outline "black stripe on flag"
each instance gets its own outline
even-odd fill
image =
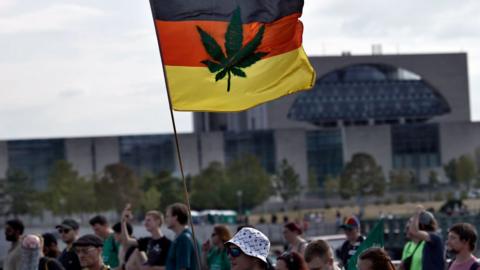
[[[187,21],[196,20],[219,21],[229,21],[234,10],[239,6],[241,10],[242,20],[243,23],[259,22],[264,23],[269,23],[294,13],[301,13],[303,8],[304,0],[150,0],[152,7],[155,19],[166,21]]]

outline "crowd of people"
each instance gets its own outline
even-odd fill
[[[347,269],[352,256],[356,256],[356,270],[392,270],[396,269],[409,270],[478,270],[480,265],[473,253],[476,249],[477,233],[473,225],[466,223],[455,224],[450,229],[445,243],[439,234],[436,219],[432,213],[419,207],[406,226],[406,235],[409,240],[405,245],[400,265],[396,268],[385,250],[380,247],[359,248],[366,239],[361,233],[360,221],[354,216],[346,218],[339,227],[345,232],[346,241],[335,252],[326,240],[316,240],[308,243],[302,236],[304,232],[300,226],[292,222],[284,224],[284,237],[287,243],[285,251],[272,261],[270,241],[266,235],[251,226],[240,226],[234,236],[226,225],[215,225],[209,240],[200,246],[188,226],[189,222],[188,208],[183,204],[177,203],[166,207],[165,218],[160,211],[152,210],[145,213],[144,226],[150,235],[147,237],[137,238],[133,236],[133,229],[130,223],[132,216],[130,205],[126,206],[121,216],[121,221],[111,226],[104,216],[95,216],[89,220],[93,233],[79,236],[79,225],[74,219],[66,219],[55,227],[66,247],[60,252],[55,234],[47,233],[41,235],[29,234],[24,235],[24,225],[19,219],[8,220],[5,225],[5,238],[12,244],[3,263],[3,270],[74,270],[78,269],[101,270],[113,269],[164,270],[332,270]],[[175,237],[171,240],[164,236],[160,228],[164,224],[175,233]],[[451,260],[445,260],[446,252],[452,256]],[[443,249],[446,243],[447,252]]]

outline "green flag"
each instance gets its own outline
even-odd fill
[[[384,247],[384,222],[382,218],[374,227],[369,233],[365,241],[362,242],[358,248],[355,253],[349,260],[346,269],[351,270],[357,270],[357,264],[358,256],[365,250],[371,247]]]

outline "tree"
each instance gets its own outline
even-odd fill
[[[317,194],[319,190],[319,185],[315,170],[311,168],[310,167],[308,174],[308,190],[310,194]]]
[[[428,180],[429,180],[428,182],[431,188],[436,188],[438,186],[439,182],[439,177],[437,172],[433,170],[429,172],[429,176]]]
[[[142,192],[149,192],[150,189],[150,195],[155,194],[157,191],[158,199],[158,204],[154,207],[153,202],[148,209],[146,205],[141,206],[145,212],[146,211],[154,209],[159,209],[164,211],[168,205],[178,202],[185,202],[184,190],[182,180],[178,178],[173,176],[170,172],[164,171],[157,174],[150,175],[146,175],[143,179],[142,184]],[[156,190],[155,193],[151,190]]]
[[[141,207],[146,211],[153,209],[157,209],[161,204],[161,198],[162,198],[161,194],[157,189],[156,187],[152,186],[145,192],[141,200]]]
[[[450,181],[450,183],[455,184],[459,184],[458,182],[456,168],[457,163],[456,159],[453,159],[443,166],[445,173],[447,177]]]
[[[132,170],[123,164],[118,163],[116,164],[107,165],[104,170],[103,175],[95,184],[95,191],[98,203],[104,210],[116,209],[120,213],[127,203],[131,203],[133,205],[140,205],[142,192],[139,180]]]
[[[367,195],[374,195],[381,196],[384,194],[385,186],[385,178],[381,167],[377,165],[373,157],[365,153],[358,153],[353,156],[351,161],[347,163],[340,176],[340,192],[343,198],[347,198],[356,195],[362,198]]]
[[[38,203],[39,201],[38,192],[34,189],[33,182],[25,173],[20,170],[13,169],[7,171],[7,176],[5,184],[5,192],[8,198],[6,200],[9,204],[9,214],[13,214],[15,216],[26,214],[35,214],[39,212],[40,207]]]
[[[192,179],[192,185],[191,198],[192,206],[197,209],[236,209],[236,204],[228,204],[223,193],[229,188],[229,182],[224,168],[222,164],[218,162],[212,162],[196,176]]]
[[[273,187],[278,195],[282,198],[282,200],[286,203],[300,194],[301,190],[300,180],[299,179],[299,175],[295,172],[294,168],[290,165],[286,159],[283,159],[279,166],[277,171],[273,178]]]
[[[56,161],[50,173],[48,179],[47,189],[43,192],[41,196],[46,208],[56,215],[69,215],[75,213],[83,213],[92,210],[95,203],[95,199],[93,185],[94,183],[79,176],[78,172],[74,170],[72,164],[66,161]]]
[[[0,216],[4,216],[8,214],[10,206],[10,204],[7,191],[7,183],[6,179],[0,179]]]
[[[389,185],[392,190],[404,190],[410,187],[414,182],[414,177],[413,172],[410,171],[405,169],[401,169],[399,170],[392,170],[390,173],[390,181]]]
[[[272,193],[272,187],[269,175],[265,171],[256,157],[249,155],[243,157],[232,162],[227,168],[228,188],[223,193],[225,196],[225,203],[228,205],[234,205],[237,201],[237,192],[241,191],[242,197],[242,207],[245,209],[250,209],[262,203],[270,197]]]
[[[457,161],[455,173],[456,173],[456,178],[459,183],[463,185],[468,189],[470,188],[471,183],[475,178],[476,174],[476,170],[475,163],[473,159],[470,155],[462,155]]]
[[[336,177],[335,177],[328,175],[325,180],[324,184],[324,188],[326,192],[327,196],[330,195],[332,195],[338,193],[340,185],[340,180]]]

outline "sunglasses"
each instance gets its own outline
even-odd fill
[[[70,232],[70,229],[58,229],[58,232],[61,234],[66,234]]]
[[[240,248],[236,247],[235,247],[229,246],[231,247],[227,247],[226,250],[227,254],[233,258],[239,257],[239,256],[243,254],[242,250]]]

